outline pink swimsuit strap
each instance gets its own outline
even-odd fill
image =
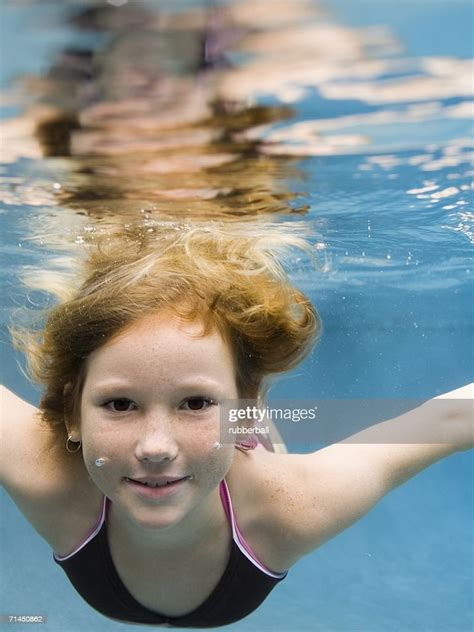
[[[68,559],[74,556],[96,536],[99,532],[103,525],[105,521],[108,505],[111,501],[104,495],[101,511],[98,520],[80,544],[69,554],[65,556],[61,556],[53,554],[55,560],[59,561],[63,561]]]
[[[233,540],[244,556],[248,559],[260,570],[267,575],[274,578],[281,578],[285,576],[286,572],[280,573],[276,573],[267,568],[263,563],[259,561],[241,533],[234,515],[232,504],[228,487],[224,478],[219,486],[220,497],[227,517],[232,529]],[[100,531],[106,519],[107,511],[111,503],[110,499],[104,495],[103,503],[100,514],[96,523],[80,544],[69,554],[65,556],[60,556],[54,553],[53,554],[56,561],[64,561],[74,556],[92,540]]]
[[[240,531],[234,514],[229,491],[226,481],[223,479],[220,484],[219,491],[224,510],[231,525],[232,529],[233,540],[244,556],[248,559],[261,571],[267,575],[274,578],[282,578],[286,576],[287,572],[282,572],[278,573],[272,571],[261,562],[258,559],[251,548],[248,544]]]

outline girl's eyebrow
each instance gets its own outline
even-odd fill
[[[183,380],[177,384],[178,388],[193,388],[195,387],[214,388],[222,386],[220,382],[211,378],[206,377],[202,376],[197,376],[199,377],[194,377],[187,380]]]
[[[177,390],[208,388],[215,389],[221,387],[221,383],[216,380],[202,376],[192,377],[175,383],[174,386]],[[125,389],[131,389],[138,390],[143,388],[142,383],[136,384],[129,380],[117,380],[112,380],[96,383],[91,386],[91,390],[95,393],[113,391]]]
[[[104,382],[99,381],[91,384],[90,390],[94,392],[110,391],[128,388],[132,386],[131,382],[125,380],[121,381],[122,380],[112,380],[108,381],[102,381]]]

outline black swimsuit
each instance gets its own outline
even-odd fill
[[[221,500],[232,530],[233,537],[230,557],[223,575],[218,584],[206,600],[193,611],[183,616],[173,617],[162,615],[143,606],[130,594],[121,580],[112,561],[106,533],[106,514],[111,501],[105,496],[100,518],[96,526],[80,545],[71,554],[61,557],[53,553],[53,559],[64,570],[72,584],[87,603],[100,613],[112,619],[136,623],[186,627],[215,627],[230,624],[243,618],[256,609],[265,599],[271,591],[288,573],[273,573],[257,559],[240,532],[234,516],[228,487],[224,479],[219,488]]]

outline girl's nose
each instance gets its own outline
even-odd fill
[[[136,456],[140,461],[159,462],[167,460],[173,460],[178,454],[178,445],[172,434],[170,424],[160,424],[161,428],[157,428],[155,424],[151,424],[140,431],[140,435],[137,441],[135,452]]]

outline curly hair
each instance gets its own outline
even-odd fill
[[[43,420],[64,439],[66,432],[65,420],[77,418],[86,369],[86,361],[90,354],[131,324],[154,312],[165,310],[186,321],[202,323],[202,336],[216,328],[231,347],[235,361],[237,387],[240,397],[252,398],[262,394],[269,376],[290,370],[308,354],[321,333],[321,322],[315,308],[302,292],[292,285],[282,263],[285,254],[297,248],[312,255],[312,246],[288,227],[273,225],[273,230],[209,223],[203,225],[156,222],[143,227],[129,227],[96,235],[88,245],[88,256],[81,268],[83,278],[79,280],[79,287],[69,289],[69,296],[49,310],[41,330],[11,328],[15,345],[26,354],[30,376],[45,388],[40,405]]]

